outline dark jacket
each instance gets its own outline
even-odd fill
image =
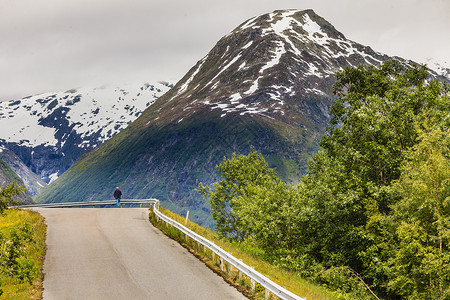
[[[122,194],[123,193],[119,190],[117,188],[114,192],[114,198],[117,199],[121,198]]]

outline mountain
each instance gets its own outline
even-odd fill
[[[47,182],[54,180],[67,169],[82,155],[94,149],[116,134],[134,120],[160,96],[170,89],[170,84],[164,82],[153,84],[132,85],[121,87],[86,88],[69,90],[64,92],[42,94],[5,102],[0,102],[0,145],[16,153],[25,164],[29,168]]]
[[[20,177],[11,169],[7,163],[5,163],[1,158],[0,160],[0,187],[3,188],[7,186],[11,183],[14,182],[21,186],[24,186],[24,183]],[[33,203],[32,199],[29,193],[26,191],[16,197],[15,199],[21,204],[29,204]]]
[[[219,179],[215,167],[225,157],[229,157],[235,152],[247,154],[251,145],[265,156],[271,167],[276,167],[279,175],[286,181],[296,182],[305,171],[307,159],[319,149],[318,142],[328,123],[330,106],[333,100],[332,88],[336,71],[346,66],[377,65],[391,58],[367,47],[347,39],[328,22],[310,10],[284,10],[249,19],[220,40],[209,53],[198,62],[174,87],[156,101],[138,118],[125,129],[101,146],[83,157],[37,197],[36,201],[45,202],[104,200],[112,198],[114,186],[120,186],[125,198],[155,197],[161,199],[163,205],[180,213],[189,209],[191,218],[202,224],[211,224],[208,204],[194,191],[199,182],[209,184]]]
[[[47,185],[43,180],[29,169],[16,154],[0,145],[0,159],[8,165],[21,180],[23,184],[27,189],[31,197],[33,197],[40,193]]]
[[[430,59],[426,59],[426,62],[427,66],[437,74],[448,79],[449,77],[450,79],[450,63],[446,61],[436,61],[435,59],[429,58]]]

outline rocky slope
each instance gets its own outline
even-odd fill
[[[214,167],[225,157],[230,157],[233,152],[248,153],[251,144],[265,156],[271,166],[276,167],[279,175],[286,181],[296,181],[305,170],[308,157],[319,149],[317,143],[329,120],[329,109],[333,100],[332,89],[336,71],[346,66],[375,65],[391,58],[347,39],[328,22],[312,11],[287,10],[278,11],[248,20],[218,42],[214,48],[191,69],[176,85],[146,110],[139,118],[110,140],[81,159],[43,192],[36,200],[53,202],[81,200],[102,200],[111,198],[114,186],[119,185],[127,198],[152,196],[160,199],[163,205],[179,212],[190,210],[190,216],[198,222],[208,224],[210,220],[208,204],[196,194],[195,189],[200,181],[208,184],[219,179]]]
[[[47,182],[54,180],[74,163],[81,155],[94,149],[113,136],[134,120],[160,96],[170,89],[171,85],[167,83],[156,83],[131,86],[75,89],[63,92],[42,94],[8,102],[0,102],[0,145],[12,150],[34,172]]]
[[[14,172],[22,180],[24,185],[27,189],[29,194],[33,197],[40,193],[47,185],[41,178],[34,173],[24,164],[20,158],[11,151],[1,146],[0,147],[0,159],[8,165]]]
[[[11,168],[8,164],[1,159],[0,160],[0,188],[3,188],[7,186],[13,182],[17,183],[20,186],[24,186],[24,182],[22,180]],[[27,191],[26,191],[21,194],[15,197],[19,204],[28,204],[33,203],[32,199],[30,195]]]

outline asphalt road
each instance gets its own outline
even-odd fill
[[[46,208],[37,209],[47,220],[47,244],[48,248],[44,264],[43,300],[62,299],[207,299],[245,299],[245,297],[209,269],[185,249],[152,226],[148,220],[148,209],[132,208]]]

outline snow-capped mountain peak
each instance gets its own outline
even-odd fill
[[[347,39],[329,23],[311,10],[280,10],[248,20],[220,40],[212,50],[192,68],[174,88],[174,92],[169,102],[179,98],[184,104],[183,110],[185,114],[195,113],[199,106],[206,105],[222,111],[222,117],[229,113],[256,114],[269,118],[286,114],[286,106],[300,97],[304,98],[331,97],[332,93],[329,83],[334,78],[336,71],[348,66],[367,65],[378,65],[390,57],[376,52],[369,47],[361,45]],[[182,121],[181,115],[178,121]]]

